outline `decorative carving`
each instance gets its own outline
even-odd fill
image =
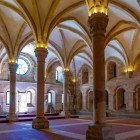
[[[16,63],[9,63],[9,71],[13,73],[16,73],[18,66],[18,64]]]
[[[103,13],[97,13],[93,14],[92,16],[90,16],[88,21],[89,23],[90,29],[90,33],[94,35],[101,34],[99,35],[104,35],[106,31],[106,28],[108,24],[109,19],[107,15]]]
[[[88,6],[89,16],[91,16],[93,14],[98,13],[102,13],[107,14],[107,12],[108,0],[86,0],[87,6]]]
[[[41,48],[36,48],[35,50],[35,54],[37,58],[38,61],[45,61],[46,56],[47,58],[48,50],[45,48],[43,48],[39,47]]]

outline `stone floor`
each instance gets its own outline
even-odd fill
[[[31,122],[26,122],[6,123],[1,123],[0,126],[0,140],[85,140],[85,136],[88,125],[89,124],[91,123],[91,119],[88,117],[84,117],[86,118],[82,118],[78,119],[79,118],[72,119],[68,119],[52,120],[48,121],[50,122],[50,129],[44,129],[39,131],[31,128]],[[107,123],[113,126],[112,127],[112,128],[115,133],[115,136],[116,140],[140,140],[140,120],[138,119],[127,119],[111,118],[107,118]]]

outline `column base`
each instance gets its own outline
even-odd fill
[[[15,114],[8,114],[6,118],[6,120],[9,120],[9,122],[14,122],[18,121],[18,115],[14,113]]]
[[[115,140],[115,135],[113,131],[112,132],[112,127],[105,124],[96,124],[94,125],[89,125],[88,129],[86,133],[86,140]]]
[[[40,118],[39,117],[35,118],[32,122],[32,128],[37,129],[42,129],[49,128],[49,122],[47,118],[41,117]]]
[[[65,116],[65,118],[70,118],[71,115],[69,111],[63,111],[59,114],[62,116]]]

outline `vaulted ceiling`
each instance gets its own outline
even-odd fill
[[[6,50],[8,57],[13,58],[17,58],[23,48],[29,43],[34,41],[48,43],[48,48],[50,53],[47,61],[48,63],[58,59],[64,67],[68,65],[72,66],[71,62],[75,61],[76,66],[81,65],[85,63],[92,67],[92,48],[91,37],[89,32],[88,21],[88,12],[86,4],[84,0],[20,0],[0,0],[0,41],[1,39],[0,55],[1,59],[4,53],[2,47]],[[105,55],[106,59],[113,56],[119,58],[125,65],[129,65],[129,63],[133,63],[139,54],[140,52],[140,47],[139,43],[140,37],[140,6],[137,0],[110,0],[108,9],[109,23],[107,28],[106,37],[106,42]]]

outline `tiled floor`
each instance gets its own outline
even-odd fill
[[[88,118],[83,118],[81,119],[68,119],[52,120],[48,121],[50,122],[50,129],[46,129],[42,130],[39,131],[31,128],[31,122],[26,122],[8,123],[4,123],[0,124],[0,140],[85,140],[86,138],[86,131],[88,127],[88,126],[92,121]],[[115,134],[115,139],[118,140],[140,140],[140,120],[136,119],[124,119],[112,118],[108,118],[107,121],[108,124],[112,125],[112,128]]]

